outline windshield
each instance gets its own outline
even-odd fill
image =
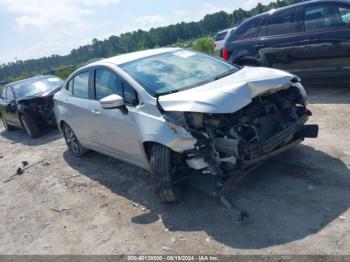
[[[13,88],[17,99],[28,96],[32,96],[42,94],[44,94],[54,90],[59,87],[63,85],[64,81],[62,79],[55,77],[49,77],[47,78],[41,79],[36,81],[15,85],[14,88]]]
[[[120,67],[146,89],[151,95],[156,96],[167,94],[191,88],[211,82],[238,71],[238,68],[221,60],[199,53],[186,50],[179,50],[181,51],[170,52],[144,58],[123,64]]]

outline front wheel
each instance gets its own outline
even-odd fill
[[[76,156],[79,157],[83,156],[88,150],[84,147],[81,144],[75,134],[71,128],[71,127],[64,123],[62,127],[63,132],[66,143],[71,152]]]
[[[173,154],[174,154],[170,149],[159,144],[156,144],[152,146],[150,161],[151,180],[157,196],[161,202],[174,202],[178,199],[180,195],[180,190],[174,185],[175,167],[174,169]]]
[[[0,117],[4,127],[6,131],[12,131],[16,128],[13,126],[8,124],[4,116],[2,116]]]

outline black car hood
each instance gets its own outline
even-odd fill
[[[61,88],[63,86],[60,86],[50,91],[42,93],[39,93],[34,95],[22,97],[17,100],[17,102],[24,102],[32,100],[43,99],[52,99],[53,95],[58,92]]]

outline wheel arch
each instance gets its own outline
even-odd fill
[[[145,155],[148,161],[150,160],[152,147],[154,145],[161,145],[165,147],[170,149],[173,152],[178,153],[176,152],[171,148],[167,145],[166,144],[154,141],[145,141],[142,143]]]
[[[142,143],[144,152],[147,159],[149,161],[150,159],[152,147],[154,145],[161,145],[171,150],[171,152],[178,154],[180,154],[184,152],[182,151],[175,150],[165,143],[164,143],[157,141],[145,141]]]
[[[255,57],[247,56],[243,56],[239,58],[234,62],[242,66],[246,65],[261,66],[262,66],[261,62]]]

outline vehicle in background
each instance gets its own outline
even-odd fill
[[[307,108],[308,100],[305,91],[298,78],[291,74],[276,69],[247,67],[239,68],[222,60],[200,53],[179,48],[162,48],[122,55],[99,61],[81,68],[74,72],[67,80],[64,86],[54,97],[54,109],[58,125],[65,138],[68,147],[74,155],[81,156],[89,149],[117,158],[150,171],[152,184],[159,199],[164,202],[171,202],[177,200],[181,189],[180,182],[192,175],[209,175],[215,177],[219,186],[233,176],[239,176],[250,171],[263,161],[298,144],[306,137],[317,137],[319,128],[315,125],[304,125],[311,113]]]
[[[42,128],[56,124],[53,109],[53,95],[63,86],[64,81],[56,76],[48,75],[46,76],[40,76],[27,79],[7,84],[3,89],[0,95],[0,117],[4,126],[7,131],[11,131],[15,129],[15,127],[23,128],[30,137],[34,138],[40,135]]]
[[[234,28],[232,28],[226,29],[217,33],[214,39],[213,49],[215,53],[221,56],[222,56],[222,51],[225,45],[225,43],[231,34],[236,28],[235,26]]]
[[[286,70],[299,76],[304,82],[317,83],[328,81],[350,81],[350,2],[345,0],[318,0],[304,2],[268,12],[254,17],[243,22],[231,35],[227,42],[223,51],[223,58],[239,65],[264,66]]]

